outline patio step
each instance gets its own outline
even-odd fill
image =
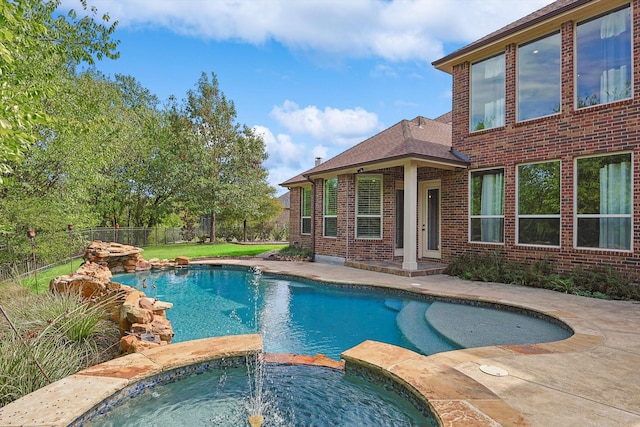
[[[437,331],[462,347],[469,348],[490,345],[512,345],[554,341],[567,338],[570,333],[545,320],[515,312],[485,307],[434,301],[426,311],[425,316],[426,321]]]
[[[415,301],[409,301],[398,314],[396,318],[397,324],[406,339],[421,352],[427,355],[451,350],[451,344],[438,334],[433,331],[426,320],[425,315],[430,303]]]
[[[401,264],[396,262],[358,261],[348,260],[344,262],[345,266],[363,270],[372,271],[390,274],[407,277],[415,277],[432,275],[443,274],[446,269],[447,265],[445,264],[433,262],[425,263],[419,263],[418,270],[403,270]]]

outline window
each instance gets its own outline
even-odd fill
[[[356,179],[356,238],[373,239],[378,239],[382,237],[382,175],[358,175]]]
[[[519,165],[517,169],[518,190],[517,213],[518,244],[553,246],[560,246],[560,161],[551,161],[543,163]]]
[[[630,6],[620,9],[594,19],[578,24],[576,30],[577,70],[577,108],[581,108],[624,99],[631,97],[632,68],[632,48]]]
[[[560,33],[555,33],[546,37],[518,47],[518,68],[517,72],[518,78],[517,107],[518,121],[522,121],[560,113],[561,79],[560,75],[561,69],[561,40]]]
[[[301,234],[311,234],[311,205],[312,207],[311,198],[311,187],[303,187],[301,195]]]
[[[338,181],[336,177],[331,179],[325,180],[324,191],[324,237],[337,237],[337,189]]]
[[[505,120],[505,58],[504,53],[494,57],[472,65],[471,68],[471,92],[470,127],[472,131],[504,126]]]
[[[479,242],[502,243],[504,238],[504,174],[503,169],[493,169],[472,172],[470,181],[471,185],[470,192],[471,208],[470,223],[470,237],[471,241]]]
[[[577,174],[577,228],[576,247],[599,248],[621,250],[631,250],[632,224],[632,158],[630,153],[613,155],[583,158],[576,160]]]

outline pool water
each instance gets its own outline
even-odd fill
[[[321,367],[266,364],[264,382],[265,405],[263,413],[265,420],[264,426],[437,426],[434,420],[423,415],[405,399],[391,391],[339,371]],[[130,399],[107,414],[93,420],[90,425],[94,427],[137,426],[240,426],[247,425],[249,389],[247,370],[242,368],[222,370],[213,370],[172,383],[153,387],[134,399]]]
[[[427,355],[454,349],[483,345],[520,344],[553,341],[567,338],[572,332],[555,324],[527,315],[489,308],[425,300],[396,292],[362,287],[329,285],[257,273],[249,269],[205,266],[172,271],[120,274],[113,277],[114,281],[136,287],[151,297],[173,303],[173,308],[167,311],[175,332],[173,343],[208,337],[253,333],[260,333],[263,337],[264,351],[272,353],[322,354],[337,360],[342,352],[367,340],[374,340],[399,346]]]

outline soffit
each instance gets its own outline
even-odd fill
[[[562,24],[569,21],[577,23],[630,3],[629,0],[560,0],[539,10],[444,57],[432,63],[437,69],[451,74],[455,65],[466,62],[473,63],[504,52],[506,47],[511,44],[520,44],[528,42],[560,30]]]

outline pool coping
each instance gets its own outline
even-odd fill
[[[444,276],[407,278],[337,266],[312,263],[255,260],[206,261],[206,263],[258,267],[267,273],[282,274],[349,285],[357,284],[403,290],[420,295],[434,295],[457,299],[486,301],[539,312],[563,322],[573,329],[574,335],[562,341],[529,345],[480,347],[423,356],[406,349],[373,341],[366,341],[344,352],[342,356],[346,363],[364,366],[401,383],[425,399],[442,426],[551,425],[571,425],[565,422],[558,424],[556,415],[534,414],[539,396],[528,402],[523,397],[537,392],[554,397],[548,404],[568,407],[568,413],[561,417],[577,417],[576,411],[585,409],[580,416],[589,419],[590,411],[583,407],[589,401],[597,404],[597,409],[611,424],[601,424],[596,416],[593,421],[574,425],[629,425],[640,420],[640,411],[635,403],[606,401],[611,397],[593,398],[563,391],[552,377],[546,380],[534,374],[550,369],[550,362],[562,365],[562,355],[570,355],[571,370],[580,369],[580,363],[587,367],[584,356],[593,359],[608,340],[614,339],[615,346],[607,346],[609,355],[618,345],[619,336],[610,336],[615,328],[618,335],[625,326],[638,327],[637,308],[630,302],[602,301],[528,288],[495,284],[478,284]],[[128,385],[167,370],[212,359],[242,355],[261,350],[262,343],[259,335],[211,338],[177,343],[120,358],[92,367],[47,386],[0,409],[0,425],[67,426],[97,404]],[[640,357],[640,337],[632,335],[630,352],[615,351],[621,363],[635,363]],[[510,374],[502,378],[484,374],[478,367],[491,365],[505,370]],[[610,318],[613,310],[628,322],[621,322]],[[605,389],[604,379],[598,377],[593,386]],[[622,378],[612,377],[610,381],[618,388]],[[524,368],[532,369],[532,378],[528,378]],[[561,370],[569,370],[569,366],[557,366]],[[570,378],[573,383],[581,378]]]

